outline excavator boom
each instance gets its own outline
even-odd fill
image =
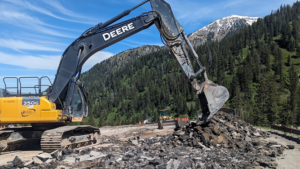
[[[229,93],[227,89],[221,86],[216,85],[211,81],[207,79],[205,68],[201,63],[196,53],[179,22],[175,18],[171,9],[170,5],[163,0],[147,0],[129,10],[126,10],[120,14],[106,22],[98,24],[86,31],[67,48],[63,55],[58,68],[56,77],[51,91],[49,94],[49,100],[56,103],[57,107],[63,109],[64,115],[68,116],[72,116],[72,104],[73,94],[78,85],[78,80],[80,76],[81,69],[86,60],[92,56],[95,53],[105,48],[145,29],[155,24],[164,40],[171,53],[178,62],[186,76],[189,80],[192,87],[199,97],[203,115],[201,119],[206,120],[213,116],[224,104],[229,99]],[[146,12],[139,16],[114,25],[109,25],[129,14],[131,11],[144,4],[149,1],[151,2],[152,11]],[[200,71],[194,72],[187,50],[188,48],[190,50],[199,65]],[[201,73],[204,81],[200,86],[196,78]],[[78,113],[76,118],[80,118],[85,116],[82,111],[82,114]],[[75,78],[76,74],[79,77]]]

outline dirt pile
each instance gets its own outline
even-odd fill
[[[3,168],[21,167],[36,168],[131,168],[155,168],[159,169],[200,168],[271,168],[276,168],[277,164],[276,157],[283,153],[285,147],[275,142],[267,142],[262,139],[268,137],[268,133],[255,129],[249,124],[231,115],[220,112],[205,124],[192,123],[175,130],[173,134],[163,135],[159,135],[143,139],[136,137],[127,141],[113,141],[117,143],[109,147],[93,148],[88,148],[80,150],[68,150],[56,151],[50,154],[43,154],[35,157],[29,162],[24,162],[20,159],[16,159],[10,166],[3,166]]]

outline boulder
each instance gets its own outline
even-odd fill
[[[32,159],[35,165],[36,164],[43,164],[43,161],[39,158],[36,156],[35,155]]]
[[[172,159],[168,161],[167,164],[166,168],[169,169],[178,169],[180,165],[181,162],[177,160]]]
[[[34,163],[33,162],[35,161],[31,160],[25,163],[24,164],[25,167],[30,165]]]
[[[260,136],[260,133],[258,132],[253,133],[254,136]]]
[[[153,160],[151,160],[149,161],[149,165],[151,165],[155,166],[159,165],[163,163],[163,161],[157,158]]]
[[[46,152],[39,154],[36,156],[41,159],[43,162],[47,161],[47,160],[52,158],[52,155],[48,153],[44,153]]]
[[[98,156],[102,154],[101,152],[91,151],[89,155],[92,157],[93,156]]]
[[[221,135],[217,137],[217,142],[218,144],[225,143],[226,142],[226,138],[223,136]]]
[[[74,157],[67,157],[62,161],[69,164],[71,164],[75,163],[76,158]]]
[[[16,167],[22,167],[24,163],[23,162],[18,156],[15,156],[14,160],[12,162],[13,166]]]
[[[245,138],[246,139],[244,140],[249,142],[253,140],[248,136],[246,136]]]
[[[131,140],[131,143],[134,145],[138,145],[138,140]]]
[[[216,135],[220,135],[220,132],[217,126],[214,126],[213,131],[214,134]]]
[[[51,153],[49,154],[53,157],[51,158],[56,158],[62,155],[62,153],[58,150],[56,150]]]
[[[55,159],[49,159],[44,162],[47,164],[52,163],[54,160]]]

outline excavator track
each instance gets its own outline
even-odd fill
[[[72,149],[90,145],[97,142],[98,136],[100,135],[100,131],[99,128],[97,128],[87,125],[83,125],[79,126],[66,126],[60,127],[53,129],[44,131],[44,132],[41,138],[41,149],[46,152],[51,152],[58,149]]]
[[[17,127],[15,128],[6,128],[2,130],[0,130],[0,152],[12,151],[17,150],[24,149],[22,150],[35,149],[39,149],[39,142],[43,131],[39,130],[35,130],[34,128],[30,127]]]

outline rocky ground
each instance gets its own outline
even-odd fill
[[[267,138],[272,137],[272,133],[257,129],[233,116],[225,113],[219,112],[208,122],[204,124],[193,122],[182,127],[172,131],[172,133],[165,135],[164,130],[160,133],[154,132],[154,129],[145,130],[143,136],[140,131],[130,135],[130,131],[118,132],[125,135],[127,139],[119,139],[115,137],[118,133],[115,133],[102,138],[101,142],[113,142],[113,144],[103,147],[91,146],[83,149],[57,151],[50,153],[42,153],[35,156],[29,161],[24,161],[17,156],[10,163],[0,168],[20,168],[24,167],[29,168],[157,168],[161,169],[186,168],[278,168],[278,158],[283,154],[285,149],[291,149],[296,148],[293,146],[283,145]]]
[[[275,141],[287,147],[291,147],[291,150],[290,148],[284,151],[283,155],[277,157],[278,165],[277,169],[299,169],[300,163],[300,140],[298,135],[296,135],[280,132],[282,131],[270,130],[264,130],[271,133],[271,136],[265,140],[268,141]],[[292,144],[292,148],[291,146]],[[293,147],[294,145],[294,149]]]

